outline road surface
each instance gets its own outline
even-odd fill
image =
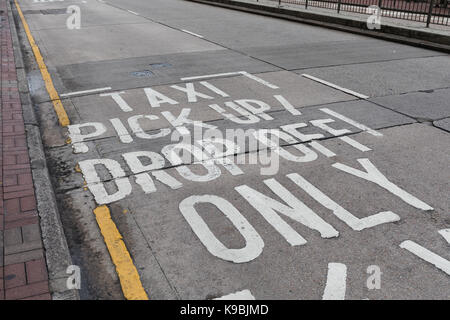
[[[50,100],[47,88],[26,37],[22,36],[29,86],[40,122],[48,163],[70,252],[81,271],[81,299],[147,298],[152,299],[213,299],[237,293],[239,297],[261,299],[450,299],[450,167],[450,58],[446,54],[337,31],[181,0],[70,0],[52,1],[18,0],[62,104]]]

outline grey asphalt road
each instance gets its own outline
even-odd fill
[[[108,230],[104,230],[92,211],[106,206],[139,275],[127,285],[142,286],[150,299],[212,299],[238,292],[239,297],[261,299],[450,299],[450,59],[446,54],[307,25],[180,0],[74,0],[48,1],[18,0],[70,119],[70,127],[61,127],[27,42],[23,39],[29,86],[41,126],[41,131],[61,217],[74,263],[80,266],[82,283],[80,293],[82,299],[125,299],[128,266],[107,245]],[[80,29],[67,28],[68,6],[79,6],[81,15]],[[181,148],[188,150],[177,158]]]

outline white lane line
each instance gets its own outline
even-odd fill
[[[345,264],[337,263],[328,263],[328,269],[327,280],[326,285],[322,299],[325,300],[345,300],[346,284],[347,272],[347,268]]]
[[[76,95],[80,95],[89,93],[93,93],[105,91],[113,89],[110,87],[103,87],[105,88],[100,88],[88,90],[74,92],[66,93],[59,95],[62,97],[67,97]]]
[[[184,29],[180,30],[184,32],[200,38],[204,38],[203,36],[187,30]]]
[[[438,255],[431,251],[412,241],[408,240],[401,243],[400,247],[409,251],[420,258],[432,264],[439,269],[450,275],[450,261],[447,260]]]
[[[135,15],[139,15],[139,14],[133,11],[129,10],[127,10],[128,12]]]
[[[251,293],[250,291],[246,289],[238,292],[229,294],[218,298],[212,299],[215,300],[255,300],[255,298]]]
[[[307,74],[302,74],[302,76],[311,80],[321,83],[325,85],[336,89],[344,92],[362,99],[367,99],[370,97],[365,95],[364,95],[349,89],[345,88],[342,87],[332,83],[318,78]]]
[[[216,78],[232,76],[241,75],[246,76],[246,77],[264,85],[272,89],[278,89],[279,87],[268,82],[267,81],[260,78],[245,71],[237,71],[239,72],[234,72],[222,73],[206,75],[197,76],[180,78],[181,81],[187,81],[205,79]]]
[[[382,134],[377,131],[370,128],[363,124],[357,122],[345,116],[327,108],[321,108],[320,110],[341,120],[348,123],[361,130],[365,131],[370,134],[374,136],[378,136],[380,137],[384,135]]]

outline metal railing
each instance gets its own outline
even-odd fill
[[[302,5],[306,8],[313,7],[335,10],[339,13],[341,11],[352,12],[364,14],[370,14],[367,7],[377,5],[381,10],[381,16],[385,17],[422,22],[426,23],[427,28],[431,24],[450,25],[450,0],[270,0],[279,2],[279,4],[284,3]]]

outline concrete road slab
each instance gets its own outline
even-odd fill
[[[109,60],[123,58],[140,57],[154,55],[169,54],[185,52],[196,52],[222,49],[220,47],[199,38],[165,26],[147,21],[133,24],[85,27],[75,31],[66,29],[52,29],[34,32],[39,35],[38,44],[42,44],[42,50],[48,66],[57,66],[94,61]]]
[[[219,120],[206,123],[216,126],[218,131],[224,138],[234,141],[239,148],[237,152],[241,154],[247,152],[267,148],[261,144],[250,144],[248,139],[236,139],[227,135],[236,131],[227,132],[231,130],[242,130],[243,134],[251,134],[251,130],[266,129],[280,130],[281,126],[291,124],[304,123],[305,127],[298,131],[304,134],[320,134],[324,136],[320,139],[327,139],[333,137],[331,133],[312,125],[311,121],[319,119],[332,119],[330,126],[337,130],[346,130],[347,134],[360,132],[361,129],[328,114],[319,109],[326,108],[352,119],[373,129],[378,129],[413,123],[413,119],[398,114],[365,101],[350,101],[319,106],[302,108],[302,115],[294,116],[288,112],[279,110],[269,114],[274,119],[270,121],[261,121],[255,124],[239,125],[227,120]],[[88,138],[86,141],[87,153],[74,154],[71,146],[68,145],[51,149],[49,153],[51,160],[50,164],[56,181],[58,190],[68,190],[84,186],[84,179],[76,169],[79,162],[84,160],[105,158],[117,161],[128,177],[132,173],[124,161],[123,154],[136,151],[150,151],[162,154],[163,148],[167,145],[176,144],[180,142],[192,143],[198,139],[202,139],[206,131],[199,131],[192,126],[185,126],[192,136],[180,139],[180,135],[173,129],[169,135],[150,140],[133,137],[133,141],[129,143],[122,143],[117,136],[113,137],[103,136]],[[111,181],[111,176],[107,170],[98,172],[100,181]],[[280,140],[280,145],[287,146],[294,142]],[[163,167],[167,168],[173,166],[169,161],[165,161]],[[158,132],[148,131],[147,134],[157,134]],[[184,163],[191,163],[193,159],[188,159]],[[139,196],[145,196],[142,192]],[[293,140],[299,142],[298,138]]]
[[[302,109],[302,115],[294,117],[289,113],[284,111],[277,111],[269,114],[275,119],[270,121],[261,121],[256,124],[242,125],[238,125],[226,120],[220,120],[206,123],[216,126],[218,131],[222,133],[226,138],[226,130],[243,130],[278,129],[282,126],[291,124],[302,123],[308,124],[303,128],[298,130],[305,134],[322,134],[324,139],[333,137],[333,135],[312,125],[311,121],[319,119],[328,119],[332,118],[333,123],[329,125],[338,130],[346,130],[350,133],[360,132],[361,130],[352,125],[327,114],[319,109],[326,108],[351,118],[359,123],[363,123],[369,127],[374,129],[378,129],[407,124],[414,123],[413,119],[386,110],[366,102],[355,101],[331,104],[324,106],[309,107]],[[172,134],[149,142],[141,139],[135,139],[131,144],[120,144],[118,137],[103,139],[86,139],[95,144],[95,148],[102,157],[113,158],[118,161],[121,161],[121,154],[135,150],[146,150],[158,152],[166,145],[179,142],[178,134],[172,133]],[[256,147],[261,147],[261,145],[253,146],[236,142],[240,148],[240,152],[254,151]],[[192,126],[186,126],[194,140],[195,136],[195,128]],[[280,145],[288,145],[293,144],[286,141],[280,141]]]
[[[450,105],[448,100],[448,96],[450,93],[450,89],[433,90],[429,90],[405,94],[388,96],[371,99],[371,101],[401,113],[420,120],[435,120],[450,116]]]
[[[439,121],[434,121],[433,124],[437,127],[447,131],[450,132],[450,118],[444,118],[446,119],[437,120]]]
[[[244,55],[228,50],[214,50],[202,52],[176,54],[156,55],[133,58],[101,61],[59,66],[55,72],[62,81],[58,89],[62,93],[108,87],[118,90],[175,83],[179,82],[181,77],[231,72],[244,70],[251,73],[259,73],[279,70],[279,68]]]
[[[450,203],[445,191],[448,187],[449,176],[447,171],[449,139],[446,134],[432,127],[424,125],[411,125],[382,130],[384,136],[380,139],[364,133],[356,135],[355,139],[372,147],[373,151],[365,155],[342,149],[334,160],[321,158],[309,164],[282,163],[280,172],[274,177],[277,181],[339,231],[339,238],[324,239],[307,228],[286,218],[286,222],[309,241],[303,246],[290,246],[234,188],[243,184],[279,200],[263,183],[256,166],[242,166],[245,175],[233,177],[225,173],[220,179],[207,183],[188,183],[181,189],[138,198],[132,197],[126,206],[154,250],[156,256],[172,286],[176,287],[180,297],[187,299],[208,299],[248,288],[257,299],[320,299],[324,290],[328,262],[344,263],[348,267],[346,299],[416,299],[425,298],[444,299],[448,297],[449,286],[448,275],[399,247],[403,240],[412,240],[449,259],[447,243],[436,232],[449,224],[448,212]],[[232,203],[257,231],[265,243],[261,255],[247,263],[236,264],[213,256],[200,241],[180,212],[179,203],[192,195],[217,195]],[[380,211],[391,210],[400,216],[400,222],[388,223],[360,231],[353,230],[322,207],[292,183],[285,175],[293,172],[298,173],[338,203],[358,217],[364,217]],[[435,207],[435,211],[428,213],[410,206],[385,190],[368,182],[337,170],[330,165],[337,161],[358,168],[357,158],[369,157],[371,162],[392,181],[420,199]],[[196,208],[213,233],[228,248],[242,248],[245,244],[241,235],[212,204],[200,204]],[[380,290],[368,290],[366,286],[368,265],[378,265],[383,273],[383,282]],[[338,140],[332,138],[325,143],[328,148],[337,147]],[[176,169],[169,169],[170,173],[175,174]],[[127,227],[119,222],[119,228]]]
[[[448,87],[450,82],[450,59],[447,55],[440,57],[417,58],[395,61],[360,64],[301,70],[296,72],[300,74],[306,73],[344,87],[372,97],[392,95],[423,90],[428,90]]]
[[[122,8],[132,10],[144,16],[154,20],[196,33],[215,43],[219,43],[225,47],[237,50],[250,47],[275,46],[281,46],[287,43],[296,44],[315,43],[320,42],[364,39],[360,36],[331,30],[325,30],[319,27],[300,24],[289,21],[256,15],[250,17],[247,13],[224,9],[219,10],[211,6],[186,2],[180,0],[174,1],[169,4],[160,0],[154,2],[150,9],[144,2],[136,0],[124,2],[119,0],[109,1],[112,5]],[[189,15],[183,14],[189,11]]]
[[[241,50],[252,56],[280,67],[289,70],[331,66],[372,62],[406,59],[408,58],[438,56],[445,55],[434,51],[399,45],[391,42],[376,40],[353,40],[349,41],[332,41],[308,44],[303,44],[295,46],[279,46],[275,47],[271,46],[263,47],[245,48]]]
[[[78,1],[35,2],[21,1],[19,2],[32,32],[43,29],[67,29],[67,21],[73,11],[67,9],[71,6],[76,6],[80,8],[81,17],[80,24],[81,28],[96,26],[103,26],[119,24],[138,23],[144,23],[149,21],[144,18],[134,15],[126,11],[109,6],[97,1],[92,1],[85,3]],[[75,29],[69,31],[76,32],[78,31]]]
[[[355,97],[286,71],[264,73],[254,75],[261,79],[277,85],[279,89],[272,89],[263,84],[242,75],[215,79],[203,79],[209,84],[222,91],[220,95],[199,82],[202,80],[190,82],[196,91],[206,96],[196,97],[194,101],[190,101],[186,93],[178,88],[186,88],[188,82],[178,81],[170,85],[148,87],[123,91],[120,96],[123,100],[122,104],[127,107],[126,112],[122,111],[120,104],[115,101],[110,91],[98,94],[74,97],[67,100],[69,107],[73,105],[79,117],[79,121],[74,119],[74,123],[93,122],[103,122],[109,129],[107,134],[101,137],[115,136],[116,132],[112,128],[109,119],[118,118],[126,123],[130,117],[138,115],[152,115],[159,118],[152,121],[142,121],[141,128],[145,131],[170,127],[170,123],[163,113],[169,112],[176,117],[185,109],[190,109],[188,118],[197,121],[210,121],[224,119],[225,115],[208,106],[215,105],[227,109],[227,113],[240,117],[240,113],[226,107],[226,103],[248,99],[265,103],[268,107],[267,113],[286,109],[276,97],[281,95],[295,108],[301,108],[314,105],[320,105],[342,101],[356,100]],[[155,91],[171,99],[172,103],[151,104],[146,93],[146,89]],[[256,104],[252,102],[256,108],[260,108]]]
[[[34,105],[39,117],[48,165],[73,260],[83,271],[82,298],[124,299],[118,275],[92,210],[106,204],[139,276],[137,285],[142,284],[150,299],[210,299],[248,289],[256,299],[323,299],[329,269],[335,262],[346,268],[345,299],[446,299],[450,290],[450,256],[446,240],[438,232],[450,226],[448,106],[450,61],[447,55],[327,29],[180,0],[117,0],[80,2],[85,25],[79,30],[67,30],[62,24],[67,16],[62,9],[77,0],[35,4],[30,0],[20,0],[72,126],[61,129],[29,47],[24,46],[24,58]],[[245,133],[260,129],[281,129],[290,133],[262,159],[268,146],[263,143],[250,145],[248,140],[237,142],[240,148],[224,159],[214,153],[215,161],[171,161],[167,146],[180,142],[180,129],[186,141],[199,147],[204,136],[195,136],[199,123],[175,120],[184,108],[188,119],[217,127],[216,135],[229,131]],[[369,267],[381,271],[381,286],[376,290],[367,285]],[[101,135],[92,127],[82,127],[77,138],[74,127],[94,121]],[[268,104],[269,109],[255,109],[254,100]],[[72,150],[80,135],[88,138]],[[322,82],[302,76],[302,72],[320,78]],[[417,248],[433,258],[421,258]],[[103,94],[119,91],[121,97]],[[170,129],[157,138],[150,135]],[[67,96],[86,89],[94,91]],[[252,99],[249,105],[242,104],[244,99]],[[94,89],[112,87],[99,92]]]

